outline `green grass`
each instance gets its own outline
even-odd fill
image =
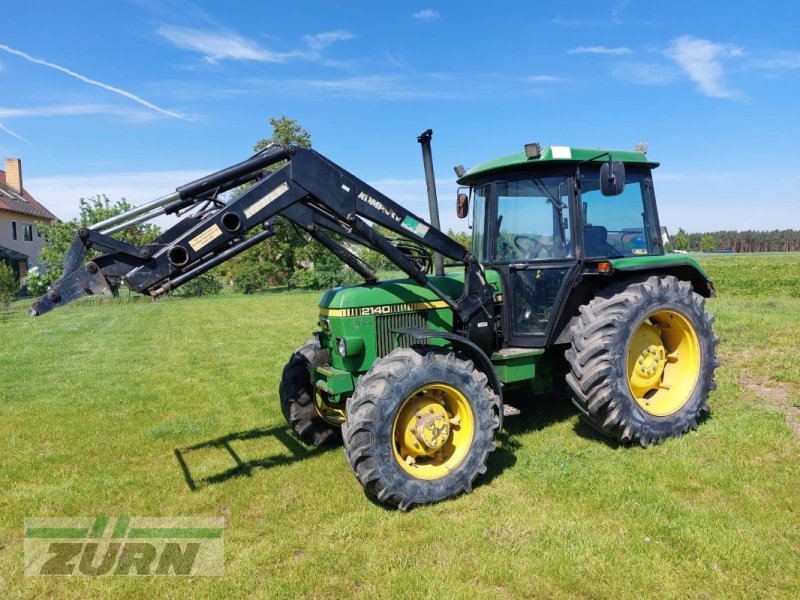
[[[800,446],[792,428],[800,384],[795,348],[800,330],[800,297],[783,289],[797,289],[800,255],[775,257],[700,257],[717,279],[720,296],[708,302],[722,340],[718,390],[711,398],[713,413],[696,432],[646,450],[616,446],[581,425],[567,400],[532,400],[523,416],[507,420],[489,470],[471,495],[404,514],[387,510],[366,499],[339,450],[310,450],[289,438],[278,406],[277,389],[283,363],[315,327],[317,292],[69,306],[33,320],[20,308],[0,313],[0,441],[0,596],[33,598],[168,597],[452,598],[640,598],[795,598],[800,596],[800,504]],[[22,524],[25,516],[93,516],[99,515],[226,517],[224,578],[23,578]],[[747,294],[742,274],[768,278],[763,269],[786,275],[777,293]],[[176,456],[176,448],[186,464],[192,490]],[[240,457],[238,466],[223,441]]]

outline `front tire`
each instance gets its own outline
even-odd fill
[[[311,338],[294,353],[284,368],[279,389],[280,403],[283,415],[292,430],[303,441],[314,446],[333,445],[341,443],[341,427],[330,418],[323,418],[317,406],[326,407],[315,395],[317,393],[310,379],[309,366],[322,366],[329,363],[330,357],[328,349],[315,349],[314,338]]]
[[[345,457],[366,492],[384,504],[407,510],[413,506],[433,503],[471,491],[475,477],[485,472],[488,455],[495,449],[494,436],[500,424],[500,400],[489,385],[486,375],[477,370],[471,361],[461,359],[445,349],[429,347],[397,348],[375,363],[370,371],[362,377],[353,395],[347,402],[347,419],[343,426]]]
[[[699,418],[709,410],[706,399],[715,388],[714,373],[719,364],[715,352],[719,339],[712,330],[713,317],[704,311],[704,299],[693,291],[689,284],[672,276],[652,276],[646,280],[612,287],[583,307],[577,325],[571,329],[571,345],[565,355],[571,367],[566,379],[574,395],[574,402],[590,426],[624,443],[637,442],[645,447],[696,428]]]

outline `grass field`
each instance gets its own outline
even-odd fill
[[[406,513],[389,511],[367,500],[339,450],[310,450],[290,438],[278,406],[277,389],[283,363],[315,327],[317,294],[302,292],[66,307],[36,319],[28,318],[22,305],[0,313],[0,441],[0,596],[6,598],[174,597],[445,598],[800,598],[800,442],[800,366],[796,344],[800,333],[800,255],[702,257],[718,284],[719,297],[708,302],[721,338],[718,389],[711,397],[712,414],[697,431],[646,450],[609,443],[581,424],[567,399],[532,399],[521,416],[507,420],[489,470],[471,495]],[[28,516],[224,516],[225,577],[83,577],[23,577],[23,518]]]

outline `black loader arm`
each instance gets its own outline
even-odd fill
[[[458,243],[410,211],[313,150],[294,147],[272,146],[240,163],[178,188],[175,193],[87,228],[79,229],[65,260],[64,274],[31,308],[30,313],[37,316],[85,295],[112,293],[122,282],[133,291],[157,298],[271,236],[275,217],[282,215],[334,253],[369,282],[377,280],[370,268],[328,233],[332,231],[345,239],[380,251],[415,282],[431,290],[455,312],[466,331],[479,323],[493,331],[493,290],[486,282],[481,265]],[[371,226],[369,220],[466,266],[464,295],[454,301],[437,288],[415,262]],[[115,232],[158,216],[196,209],[150,244],[138,248],[110,237]],[[220,201],[218,194],[254,181],[250,187],[226,202]],[[89,248],[106,253],[83,263]],[[283,160],[285,164],[270,173],[263,169]],[[245,238],[246,232],[261,227],[257,234]]]

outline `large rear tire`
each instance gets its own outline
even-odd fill
[[[397,348],[375,363],[370,371],[361,378],[353,395],[347,402],[347,419],[343,426],[345,456],[357,478],[368,494],[384,504],[407,510],[413,506],[433,503],[470,491],[477,476],[485,472],[488,455],[495,449],[495,434],[500,424],[500,400],[489,385],[486,375],[477,370],[471,361],[462,359],[445,349],[429,347]]]
[[[315,446],[334,445],[341,443],[341,428],[331,417],[323,418],[317,406],[328,407],[316,396],[316,392],[310,378],[309,366],[322,366],[329,363],[329,350],[316,348],[312,337],[294,353],[284,368],[279,390],[281,410],[289,426],[302,441]]]
[[[699,418],[709,410],[707,402],[710,392],[716,388],[714,373],[719,364],[715,352],[719,339],[712,330],[713,317],[704,311],[704,299],[693,291],[689,284],[672,276],[652,276],[645,280],[611,287],[582,308],[580,318],[571,331],[571,345],[565,355],[571,367],[566,379],[574,395],[573,401],[591,426],[605,434],[624,443],[637,442],[645,447],[696,428]]]

